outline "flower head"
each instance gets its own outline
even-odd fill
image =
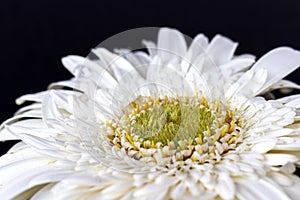
[[[300,178],[292,174],[300,163],[300,142],[299,121],[300,95],[293,95],[278,99],[266,100],[265,96],[275,89],[284,88],[300,88],[297,84],[282,79],[300,66],[300,52],[287,47],[281,47],[271,51],[255,62],[255,57],[251,55],[233,55],[238,44],[223,36],[217,35],[210,41],[202,34],[197,35],[188,47],[183,35],[175,29],[163,28],[159,30],[157,44],[149,41],[144,41],[149,53],[143,51],[117,50],[113,53],[101,47],[95,48],[89,57],[69,56],[62,59],[63,64],[76,78],[52,84],[47,91],[21,97],[16,101],[21,105],[26,100],[34,103],[21,109],[13,117],[2,124],[0,134],[0,140],[22,140],[0,158],[0,195],[6,199],[17,198],[50,199],[127,199],[299,199]]]

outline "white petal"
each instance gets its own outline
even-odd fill
[[[101,197],[107,199],[116,199],[121,197],[125,195],[131,188],[132,190],[133,183],[129,182],[124,182],[126,183],[115,183],[101,191]],[[97,199],[97,197],[93,197],[96,199]],[[99,197],[98,199],[100,199]]]
[[[51,191],[52,188],[54,184],[48,184],[36,193],[35,193],[31,199],[32,200],[50,200],[57,199],[57,195],[56,197]]]
[[[254,59],[246,58],[236,58],[224,64],[220,65],[220,69],[225,73],[228,74],[228,72],[230,72],[229,74],[233,74],[244,70],[250,67],[255,61]],[[232,77],[227,77],[230,78]]]
[[[28,106],[25,106],[18,110],[15,114],[15,115],[19,115],[24,114],[29,111],[32,110],[37,110],[35,111],[41,110],[42,106],[42,104],[40,103],[34,103]]]
[[[96,48],[98,49],[93,49],[92,52],[96,54],[104,64],[104,69],[109,71],[112,70],[113,74],[116,79],[120,81],[125,74],[132,71],[135,71],[135,68],[125,59],[123,57],[116,54],[114,54],[103,48]]]
[[[296,137],[292,138],[288,137],[281,137],[280,139],[279,137],[279,141],[278,144],[273,148],[276,150],[300,150],[300,138]]]
[[[179,197],[182,197],[186,190],[186,187],[184,183],[179,183],[179,184],[173,187],[170,194],[173,199],[175,199]]]
[[[224,199],[233,199],[233,198],[235,194],[235,186],[233,181],[229,175],[227,174],[222,173],[221,175],[220,173],[217,182],[216,189],[215,189],[218,194]]]
[[[37,185],[42,184],[49,181],[57,181],[56,176],[47,176],[46,174],[56,169],[59,170],[61,169],[56,167],[55,166],[54,160],[49,159],[41,156],[32,151],[29,147],[16,152],[13,154],[6,154],[0,158],[0,177],[1,175],[0,184],[2,187],[0,190],[1,198],[6,199],[10,199],[15,196]],[[32,184],[29,182],[40,175],[44,175],[44,178],[37,180]]]
[[[300,181],[299,177],[294,176],[292,177],[291,177],[294,182],[292,186],[284,187],[284,189],[291,199],[296,200],[300,199]]]
[[[271,85],[270,88],[269,88],[266,90],[261,93],[263,93],[269,90],[272,90],[284,88],[289,88],[296,89],[300,90],[300,85],[297,84],[293,82],[286,80],[279,80],[281,81],[274,83],[276,84]]]
[[[281,102],[281,103],[285,104],[291,101],[298,99],[300,99],[300,94],[296,94],[298,95],[292,95],[277,99],[277,101]]]
[[[229,61],[233,56],[236,49],[238,45],[238,43],[236,43],[225,37],[220,35],[216,35],[212,40],[208,46],[207,49],[207,53],[212,59],[215,63],[216,65],[220,65],[225,63]]]
[[[72,55],[68,55],[70,56],[63,57],[61,60],[63,64],[66,68],[69,71],[75,76],[77,76],[79,71],[82,66],[83,62],[84,64],[85,59],[84,57]]]
[[[289,128],[281,128],[277,130],[266,131],[266,133],[264,133],[268,136],[275,137],[283,136],[286,136],[293,133],[293,129]]]
[[[148,184],[141,188],[137,190],[134,194],[134,196],[138,198],[148,196],[154,195],[155,196],[154,194],[159,194],[165,190],[167,189],[163,187],[160,187],[162,186],[157,184],[151,183]]]
[[[203,34],[199,34],[193,39],[192,43],[189,48],[187,53],[182,60],[182,62],[181,64],[183,69],[182,70],[185,74],[190,66],[191,65],[196,64],[196,58],[203,53],[204,53],[208,45],[208,38]]]
[[[157,49],[158,53],[157,53],[160,58],[161,58],[163,63],[169,62],[175,60],[176,61],[183,58],[183,57],[187,51],[187,46],[184,38],[182,34],[178,31],[174,29],[165,28],[161,28],[159,31],[158,36]]]
[[[5,129],[0,130],[0,141],[16,140],[20,139],[15,135],[11,134],[12,133],[7,130],[8,129],[3,128]]]
[[[151,57],[152,58],[157,55],[157,47],[155,43],[151,41],[145,40],[143,40],[142,43],[145,47],[146,46],[147,49]]]
[[[285,154],[284,152],[282,153],[268,153],[265,155],[267,164],[271,165],[272,166],[284,165],[289,162],[293,163],[298,161],[300,159],[296,157],[296,156],[288,154]]]
[[[261,139],[254,144],[253,145],[251,148],[252,151],[260,153],[265,153],[269,151],[273,148],[275,147],[276,143],[277,140],[274,138],[263,138]]]
[[[239,80],[230,86],[230,88],[226,91],[225,96],[228,99],[232,98],[233,96],[239,92],[251,81],[252,81],[253,75],[254,77],[254,73],[251,69],[242,75]]]
[[[208,44],[208,38],[203,34],[199,34],[193,39],[192,43],[189,48],[189,51],[192,51],[193,54],[197,54],[196,55],[201,53],[207,48]]]
[[[48,87],[49,91],[51,89],[59,89],[68,88],[75,89],[79,89],[78,87],[79,83],[75,81],[78,79],[73,78],[72,79],[63,81],[55,82],[56,83],[51,83]]]
[[[38,185],[29,189],[24,192],[20,193],[18,196],[14,197],[14,200],[18,200],[31,199],[32,196],[37,192],[45,186],[43,185]]]
[[[258,94],[277,82],[289,74],[300,66],[300,52],[288,47],[281,47],[273,50],[264,55],[261,59],[258,60],[251,69],[255,71],[257,71],[261,69],[265,69],[268,71],[268,75],[266,83],[265,83],[263,88],[262,88],[256,93]]]
[[[257,182],[247,182],[243,184],[238,184],[237,187],[237,191],[238,195],[237,196],[242,199],[254,199],[275,200],[288,200],[290,199],[285,193],[276,183],[269,179],[265,178]]]
[[[254,97],[257,92],[258,91],[263,87],[266,81],[267,77],[267,71],[263,69],[259,69],[261,70],[255,71],[255,72],[251,70],[247,71],[244,75],[239,78],[239,80],[230,87],[226,94],[229,97],[237,94],[247,96],[245,97],[251,98],[249,97]],[[252,74],[254,75],[250,76],[248,76]]]
[[[273,179],[278,185],[288,187],[293,185],[293,180],[290,174],[286,174],[281,172],[272,172],[270,176],[272,177],[272,181]]]
[[[146,78],[147,73],[147,69],[150,62],[150,58],[149,57],[146,53],[142,52],[131,52],[128,50],[126,50],[122,55],[132,64],[141,76],[141,77]]]
[[[48,95],[48,91],[43,91],[45,92],[41,92],[34,94],[30,94],[24,95],[18,98],[16,101],[17,104],[20,105],[24,103],[26,101],[42,102],[44,98]]]
[[[295,99],[285,104],[285,106],[289,107],[293,107],[297,109],[300,108],[300,98],[296,99]]]

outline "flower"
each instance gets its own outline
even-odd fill
[[[175,29],[163,28],[159,30],[157,45],[149,41],[144,41],[150,54],[140,51],[118,50],[116,55],[103,48],[93,49],[91,57],[68,56],[62,59],[63,64],[76,78],[52,84],[47,91],[23,96],[16,100],[18,104],[28,101],[33,103],[20,109],[14,117],[4,122],[0,132],[0,141],[13,140],[22,140],[0,158],[0,196],[4,199],[123,199],[299,199],[300,179],[294,173],[295,167],[299,166],[300,150],[300,95],[295,95],[269,100],[265,98],[272,90],[282,88],[300,88],[297,84],[281,79],[299,67],[300,61],[300,52],[287,47],[282,47],[274,49],[255,62],[255,57],[251,55],[233,56],[238,44],[218,34],[210,41],[202,34],[197,35],[188,48],[183,35]]]

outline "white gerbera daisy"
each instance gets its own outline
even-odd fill
[[[174,29],[161,28],[159,32],[157,44],[144,40],[150,54],[140,51],[119,50],[117,55],[103,48],[97,48],[92,51],[94,59],[75,56],[66,56],[62,61],[65,67],[76,77],[70,80],[52,84],[48,91],[21,97],[17,101],[18,105],[30,100],[34,103],[19,110],[14,117],[3,123],[0,133],[0,141],[13,140],[22,140],[0,158],[0,199],[123,199],[300,199],[300,179],[294,175],[295,167],[300,166],[300,95],[295,95],[273,100],[267,100],[260,96],[278,88],[300,88],[297,84],[282,79],[300,66],[300,52],[287,47],[282,47],[272,50],[256,62],[253,55],[233,56],[238,44],[218,34],[210,41],[202,34],[197,35],[188,48],[183,35]]]

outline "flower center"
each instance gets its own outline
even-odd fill
[[[219,101],[214,101],[208,102],[205,97],[199,98],[197,93],[194,98],[185,97],[181,98],[177,97],[167,97],[163,98],[143,97],[141,96],[129,104],[124,111],[124,115],[115,120],[107,121],[108,137],[112,145],[127,152],[128,156],[133,157],[134,159],[166,165],[177,162],[193,162],[202,163],[219,161],[223,155],[236,150],[238,145],[243,141],[243,133],[241,115],[237,109],[232,110],[229,106],[225,106]]]
[[[185,140],[190,141],[190,143],[196,144],[195,138],[200,136],[203,140],[204,135],[207,134],[207,130],[212,126],[213,120],[212,112],[201,104],[189,105],[183,105],[173,101],[166,103],[164,101],[161,105],[157,106],[152,109],[147,110],[136,117],[135,122],[132,126],[133,128],[132,133],[139,136],[145,140],[153,141],[154,143],[161,142],[163,146],[167,145],[172,140],[176,145],[181,140]]]

